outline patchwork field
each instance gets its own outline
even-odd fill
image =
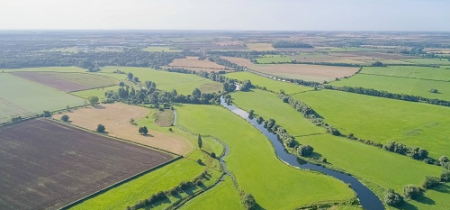
[[[103,136],[94,134],[65,125],[42,119],[28,121],[6,127],[0,128],[0,154],[2,161],[0,168],[0,177],[2,177],[0,199],[0,209],[55,209],[123,180],[150,169],[171,160],[173,156],[143,147],[113,140]]]
[[[386,189],[392,188],[400,193],[406,184],[420,184],[426,175],[438,176],[441,170],[439,167],[428,165],[416,160],[367,145],[344,138],[337,137],[327,134],[324,128],[318,127],[310,122],[288,105],[284,103],[274,94],[262,91],[255,90],[254,92],[237,92],[232,94],[233,101],[236,105],[245,110],[254,110],[256,115],[262,116],[266,119],[273,118],[302,144],[308,144],[314,147],[314,152],[313,157],[323,157],[327,158],[328,166],[337,168],[348,172],[362,180],[382,199]],[[437,209],[445,209],[442,203],[444,198],[449,192],[443,193],[429,191],[426,195],[442,204],[432,205],[435,207],[442,207]],[[418,206],[420,205],[411,201],[412,205]],[[335,105],[332,100],[329,104]]]
[[[177,107],[178,117],[178,124],[182,125],[195,132],[199,132],[202,134],[209,134],[217,137],[224,141],[230,147],[230,153],[226,160],[228,169],[233,172],[241,189],[248,193],[252,193],[255,197],[258,204],[265,209],[290,209],[320,201],[349,199],[355,196],[353,192],[345,184],[330,177],[320,174],[297,169],[286,165],[276,158],[271,143],[259,132],[253,128],[250,124],[231,112],[219,106],[185,105]],[[254,179],[257,173],[258,178]]]
[[[300,93],[301,92],[312,90],[312,88],[307,87],[294,84],[280,81],[276,81],[276,80],[261,76],[252,73],[246,72],[234,72],[236,73],[232,73],[226,74],[226,77],[239,80],[239,81],[250,80],[253,85],[258,85],[256,86],[264,87],[271,91],[275,92],[279,92],[281,90],[285,91],[286,94]]]
[[[274,48],[273,47],[271,43],[249,43],[247,44],[246,45],[249,50],[256,51],[273,51],[276,49]]]
[[[264,73],[285,78],[300,79],[307,81],[314,81],[318,82],[331,81],[335,80],[337,78],[341,78],[346,76],[350,76],[356,73],[360,69],[355,67],[342,67],[326,66],[316,65],[294,64],[254,64],[249,60],[242,58],[235,58],[225,57],[230,61],[239,65],[244,66],[250,69]]]
[[[157,84],[157,89],[166,91],[170,91],[176,89],[179,94],[192,94],[192,92],[195,88],[199,88],[203,93],[207,93],[216,92],[223,89],[223,85],[221,83],[215,82],[205,78],[196,75],[190,74],[174,73],[172,72],[160,71],[149,68],[129,67],[106,67],[102,68],[102,72],[110,73],[115,71],[119,69],[128,73],[133,73],[133,75],[138,77],[142,81],[146,81],[146,80],[154,82]],[[113,74],[111,75],[118,75],[123,76],[124,81],[127,75]],[[104,74],[105,76],[111,74]]]
[[[42,84],[62,91],[69,92],[96,88],[115,85],[118,84],[118,81],[109,77],[102,76],[83,73],[71,73],[49,72],[14,72],[13,74],[22,78]]]
[[[0,123],[8,121],[9,122],[11,117],[21,116],[24,117],[33,116],[37,114],[42,114],[43,110],[54,111],[64,109],[68,106],[78,106],[84,104],[84,100],[53,89],[15,76],[7,73],[0,73],[0,83],[4,88],[0,88]]]
[[[450,124],[450,108],[420,103],[416,103],[390,99],[362,95],[336,91],[331,91],[323,90],[296,94],[294,97],[304,102],[310,106],[324,118],[329,123],[345,134],[353,133],[358,137],[384,143],[391,141],[401,142],[409,146],[417,146],[428,150],[431,157],[438,158],[442,155],[450,156],[450,132],[447,128]]]
[[[191,57],[187,57],[182,59],[176,59],[171,63],[170,63],[168,67],[182,68],[197,71],[209,71],[207,72],[222,71],[227,70],[227,68],[216,63],[208,60],[209,59],[199,60],[199,57]]]
[[[141,107],[128,105],[120,103],[116,103],[112,104],[105,104],[100,108],[86,108],[75,110],[71,113],[63,113],[68,115],[72,124],[91,130],[95,130],[98,124],[104,125],[109,135],[121,138],[165,150],[182,155],[189,153],[194,149],[193,145],[186,139],[178,135],[150,129],[149,131],[149,135],[145,136],[138,133],[138,127],[130,123],[131,118],[137,121],[150,115],[150,109]],[[54,118],[59,119],[62,114],[54,116]]]
[[[278,55],[267,55],[257,58],[256,59],[259,64],[263,64],[280,63],[288,63],[292,61],[291,57]]]

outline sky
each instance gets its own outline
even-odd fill
[[[450,0],[0,0],[0,30],[17,29],[92,29],[101,30],[128,29],[151,30],[226,30],[301,31],[305,30],[310,31],[450,31]]]

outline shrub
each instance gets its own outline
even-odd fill
[[[216,158],[216,154],[213,152],[209,155],[213,158]]]
[[[105,131],[105,126],[101,124],[98,124],[96,131],[100,133],[104,133]]]
[[[52,116],[51,112],[47,111],[43,111],[43,117],[47,117],[45,118],[50,117]]]
[[[168,131],[173,132],[173,129],[171,128],[168,129],[170,130]]]
[[[250,210],[255,208],[256,204],[256,200],[254,198],[252,194],[245,193],[244,191],[241,191],[240,196],[241,194],[241,201],[245,208],[245,209]]]
[[[414,199],[412,200],[416,199],[422,195],[422,193],[423,193],[419,187],[412,185],[408,185],[404,187],[403,192],[404,196],[407,198]]]
[[[61,118],[62,121],[64,122],[68,122],[69,120],[69,116],[67,115],[63,115]]]
[[[440,178],[436,177],[426,176],[425,180],[422,183],[422,188],[426,189],[430,189],[440,184]]]
[[[394,191],[395,190],[389,189],[386,194],[384,198],[384,202],[388,205],[396,207],[401,206],[404,202],[404,198],[399,194]]]
[[[442,171],[442,172],[440,176],[440,180],[443,182],[450,182],[450,172],[449,170],[446,170]]]
[[[297,150],[298,154],[304,157],[308,157],[308,156],[312,155],[314,148],[312,146],[308,145],[303,145],[297,148]]]

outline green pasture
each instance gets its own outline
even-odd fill
[[[434,68],[428,67],[406,66],[389,66],[387,67],[364,67],[360,73],[364,74],[375,75],[395,77],[402,77],[414,79],[424,79],[433,80],[446,81],[450,81],[450,68],[446,67]]]
[[[226,160],[228,169],[233,172],[241,189],[254,195],[259,205],[266,209],[290,209],[320,201],[350,199],[356,195],[345,184],[330,177],[320,174],[297,169],[286,165],[277,159],[270,141],[248,123],[236,115],[222,107],[217,106],[195,105],[181,105],[177,107],[179,120],[178,118],[178,123],[195,132],[212,135],[221,139],[230,147],[230,153]]]
[[[103,75],[110,75],[106,73],[110,73],[118,69],[127,73],[133,73],[134,76],[138,77],[141,82],[150,81],[157,83],[157,89],[166,91],[170,91],[176,89],[179,94],[192,94],[192,92],[195,88],[199,88],[203,93],[207,93],[216,92],[223,89],[223,85],[221,83],[215,82],[205,78],[196,75],[190,74],[175,73],[173,72],[160,71],[149,68],[131,67],[104,67],[102,69]],[[120,74],[124,79],[128,76]]]
[[[114,91],[118,91],[119,87],[120,86],[111,86],[113,87],[96,88],[87,90],[72,92],[70,94],[83,98],[87,99],[88,98],[91,96],[95,96],[99,97],[100,101],[106,99],[105,92],[109,90]]]
[[[219,183],[216,187],[194,199],[185,204],[180,210],[192,210],[205,209],[226,210],[232,209],[235,210],[244,209],[240,201],[240,197],[237,190],[236,190],[230,177],[227,177],[224,182]]]
[[[240,81],[246,80],[250,80],[251,81],[253,85],[257,85],[262,87],[266,87],[268,91],[269,90],[277,93],[281,90],[284,90],[286,94],[291,94],[303,92],[307,91],[312,90],[312,88],[294,84],[275,80],[247,72],[237,72],[233,73],[230,73],[225,75],[229,78],[236,79]]]
[[[147,47],[143,49],[143,51],[152,52],[181,52],[182,50],[173,49],[169,47],[163,47],[154,46],[150,47]]]
[[[301,100],[310,106],[324,118],[329,123],[345,134],[353,133],[357,137],[371,140],[382,143],[393,141],[401,142],[409,146],[417,146],[428,150],[431,157],[438,158],[442,155],[450,156],[450,131],[448,128],[450,125],[450,108],[422,103],[417,103],[391,99],[376,97],[330,90],[323,90],[321,91],[308,92],[295,95],[294,98]]]
[[[0,73],[0,84],[3,86],[0,90],[0,122],[10,121],[10,117],[17,116],[25,117],[40,114],[44,111],[54,111],[64,109],[68,106],[76,106],[84,104],[84,100],[56,90],[52,88],[29,81],[12,75],[8,73]]]
[[[280,63],[289,63],[293,60],[290,57],[281,55],[265,55],[256,59],[258,63],[263,64]]]
[[[409,210],[423,209],[438,210],[446,210],[450,209],[450,204],[449,200],[450,194],[450,184],[448,183],[447,183],[442,185],[438,186],[433,189],[426,192],[425,196],[420,198],[416,201],[412,200],[409,203],[412,205],[405,205],[404,209]]]
[[[405,94],[410,95],[421,96],[426,98],[446,100],[450,100],[450,82],[427,80],[419,79],[401,78],[395,77],[381,76],[362,74],[358,74],[348,79],[343,79],[329,84],[336,86],[340,86],[361,87],[374,89],[382,91],[386,91],[392,93]],[[433,89],[437,89],[439,93],[431,93],[430,90]]]
[[[35,71],[42,72],[87,72],[87,69],[79,68],[80,67],[75,67],[71,66],[73,67],[45,67],[27,68],[9,69],[0,69],[0,72],[6,72],[25,71],[30,71],[37,72]]]
[[[420,64],[424,64],[441,65],[446,65],[446,66],[450,65],[450,61],[448,59],[442,58],[419,58],[415,59],[407,59],[403,60],[411,63]]]

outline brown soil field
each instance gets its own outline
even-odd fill
[[[187,58],[180,59],[176,59],[171,63],[170,63],[168,67],[174,67],[181,68],[198,71],[206,71],[210,72],[215,71],[220,71],[227,70],[227,68],[223,66],[219,65],[214,62],[212,62],[207,59],[203,60],[199,60],[198,57],[185,57]]]
[[[140,146],[114,140],[104,136],[84,131],[70,126],[44,119],[31,120],[8,126],[0,129],[0,209],[5,210],[38,209],[57,209],[114,184],[132,177],[173,159],[171,155]]]
[[[193,145],[186,139],[177,135],[165,133],[149,129],[149,135],[145,136],[138,133],[138,127],[130,123],[130,119],[139,120],[149,115],[150,111],[149,109],[141,107],[128,105],[120,103],[115,103],[113,104],[102,104],[100,108],[92,108],[92,107],[75,110],[71,113],[66,113],[70,118],[72,124],[91,130],[95,130],[98,124],[103,124],[106,128],[108,135],[143,144],[175,153],[181,155],[185,155],[194,149]],[[61,118],[62,114],[53,116],[56,120]]]
[[[163,127],[168,127],[172,125],[174,120],[174,112],[171,110],[167,110],[167,109],[163,111],[155,111],[154,115],[155,123],[160,126]]]
[[[317,81],[315,82],[332,81],[336,78],[341,78],[346,76],[350,76],[356,73],[360,69],[356,67],[341,67],[329,66],[315,65],[293,64],[265,64],[263,65],[253,64],[250,60],[242,58],[237,58],[223,57],[227,59],[232,62],[246,67],[250,69],[268,74],[275,76],[283,77],[287,78],[300,79],[307,81]]]
[[[118,83],[117,81],[111,78],[107,77],[89,74],[81,73],[71,73],[49,72],[14,72],[13,74],[20,77],[42,84],[53,88],[67,92],[71,92],[102,87],[114,85]]]

